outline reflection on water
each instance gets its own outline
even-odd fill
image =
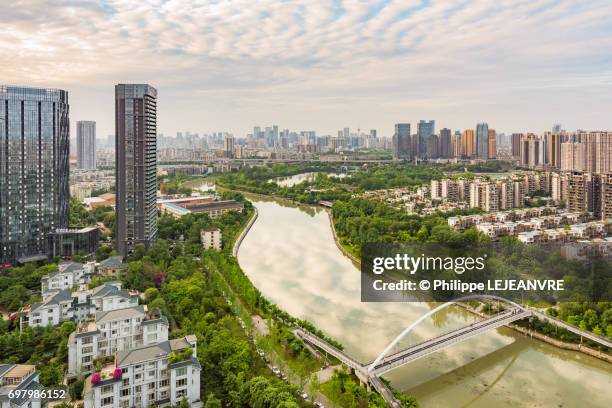
[[[238,257],[242,268],[265,296],[293,315],[310,321],[343,344],[349,353],[365,362],[373,360],[406,326],[436,305],[427,303],[360,303],[359,271],[336,247],[332,236],[327,213],[322,209],[292,205],[285,202],[251,197],[259,211],[259,218],[241,245]],[[468,406],[472,407],[583,406],[604,407],[611,398],[612,372],[609,364],[574,352],[565,351],[527,338],[509,329],[501,328],[461,343],[391,372],[386,376],[396,388],[415,395],[424,407]],[[401,345],[405,346],[474,321],[474,317],[460,308],[448,308],[420,326]]]
[[[268,181],[277,183],[280,187],[290,187],[296,185],[305,181],[314,181],[317,175],[322,173],[320,172],[307,172],[285,177],[279,177]],[[328,177],[343,178],[348,175],[345,173],[326,173]]]

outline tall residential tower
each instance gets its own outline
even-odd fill
[[[117,251],[125,257],[131,252],[136,244],[143,243],[147,247],[157,239],[157,209],[156,204],[157,182],[156,144],[157,124],[157,90],[148,84],[117,84],[115,88],[116,162],[116,241]]]
[[[49,251],[50,233],[59,228],[66,228],[68,220],[69,192],[69,116],[68,93],[64,90],[0,86],[0,257],[3,262],[21,262],[46,258]]]
[[[96,170],[96,121],[77,121],[76,125],[77,133],[77,168],[85,170]]]

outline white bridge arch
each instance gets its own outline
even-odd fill
[[[455,304],[459,302],[478,299],[485,299],[496,300],[510,304],[524,312],[529,312],[528,309],[512,301],[498,296],[481,294],[483,295],[470,295],[461,297],[445,303],[431,310],[423,315],[411,324],[390,343],[370,365],[368,368],[368,372],[373,372],[376,367],[380,362],[393,348],[400,341],[414,329],[417,325],[437,312]]]

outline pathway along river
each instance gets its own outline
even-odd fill
[[[241,267],[264,295],[294,316],[306,319],[343,344],[348,352],[363,361],[372,361],[394,337],[419,316],[433,307],[427,303],[360,303],[359,269],[335,246],[327,213],[323,209],[294,206],[278,200],[250,197],[259,212],[259,217],[241,245],[238,256]],[[612,365],[579,353],[559,349],[544,343],[530,339],[507,328],[500,328],[390,372],[386,376],[395,388],[417,397],[422,407],[609,407],[612,399]],[[459,308],[449,308],[425,322],[406,343],[412,343],[473,321],[474,317]]]

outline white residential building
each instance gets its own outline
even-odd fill
[[[87,379],[85,386],[84,408],[110,408],[164,406],[176,406],[184,397],[192,408],[200,408],[202,404],[200,397],[200,377],[201,367],[196,357],[197,341],[195,335],[189,335],[182,338],[162,342],[158,344],[146,346],[116,353],[114,363],[107,366],[99,373],[95,373]]]
[[[23,307],[20,311],[20,329],[22,330],[29,326],[33,327],[50,325],[55,326],[65,321],[72,320],[74,314],[73,303],[73,299],[69,290],[66,289],[54,292],[48,292],[48,295],[44,297],[42,303],[34,303]]]
[[[41,278],[41,293],[43,293],[60,290],[69,289],[79,285],[88,283],[93,275],[93,263],[84,264],[73,262],[63,262],[58,265],[58,271],[46,275]]]
[[[121,282],[108,282],[93,289],[84,289],[73,292],[67,289],[43,293],[43,299],[41,303],[36,303],[24,306],[20,311],[20,326],[21,330],[28,326],[34,327],[51,325],[56,326],[65,321],[78,321],[84,318],[92,316],[97,312],[109,311],[138,305],[139,292],[121,289]]]
[[[206,250],[210,249],[221,250],[222,242],[222,233],[219,228],[211,227],[212,228],[201,229],[201,241],[204,249]]]
[[[73,376],[83,372],[90,372],[93,368],[93,363],[96,357],[112,355],[116,352],[160,343],[168,340],[168,331],[169,325],[167,319],[157,310],[148,311],[145,305],[137,305],[126,308],[97,312],[94,318],[80,323],[76,331],[71,334],[68,340],[68,374]]]
[[[11,398],[9,395],[13,390],[13,396],[16,391],[28,391],[42,390],[43,388],[39,383],[39,375],[34,365],[10,364],[0,364],[0,408],[41,408],[41,398],[29,398],[25,395]]]

